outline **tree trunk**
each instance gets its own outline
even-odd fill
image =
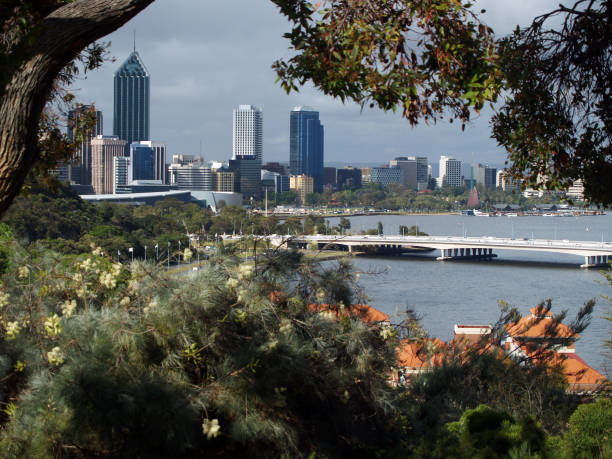
[[[42,31],[26,51],[27,55],[10,74],[5,87],[0,89],[0,217],[4,214],[21,188],[28,173],[39,159],[40,151],[38,147],[38,128],[41,115],[55,80],[61,70],[91,43],[119,28],[155,0],[76,0],[55,10],[44,19]]]

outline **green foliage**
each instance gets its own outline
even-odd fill
[[[275,62],[273,66],[284,89],[289,92],[310,81],[326,94],[345,100],[352,100],[362,105],[378,106],[384,110],[400,110],[405,118],[413,125],[419,121],[440,119],[445,111],[464,122],[469,119],[471,106],[478,111],[486,101],[495,100],[499,86],[494,42],[491,30],[479,22],[470,9],[471,4],[458,1],[440,1],[435,4],[409,1],[364,3],[339,1],[320,2],[315,6],[306,1],[272,0],[279,6],[280,10],[293,24],[293,29],[285,35],[296,52],[291,58]]]
[[[525,180],[526,186],[536,188],[565,189],[578,179],[583,179],[586,199],[608,206],[612,201],[612,193],[607,183],[612,170],[610,137],[612,132],[610,94],[610,54],[612,50],[612,39],[609,31],[611,2],[602,0],[596,1],[578,0],[570,7],[559,5],[557,9],[534,19],[530,26],[516,31],[500,43],[501,64],[508,92],[504,105],[493,119],[493,135],[499,143],[507,149],[509,168],[514,177]]]
[[[563,438],[564,453],[568,457],[599,457],[603,458],[612,456],[612,401],[606,398],[600,398],[594,403],[587,403],[579,406],[569,419],[569,429]]]
[[[531,418],[524,418],[518,422],[511,416],[504,412],[496,411],[485,405],[481,405],[476,408],[464,412],[459,421],[447,423],[445,433],[438,438],[434,449],[430,450],[428,446],[424,445],[416,452],[416,457],[457,458],[504,458],[510,456],[514,457],[519,451],[528,452],[524,457],[542,457],[546,451],[546,435],[540,426]]]
[[[124,457],[190,457],[206,455],[229,457],[269,457],[303,457],[312,452],[324,457],[387,455],[404,443],[399,417],[400,404],[397,391],[387,383],[397,344],[392,336],[382,336],[377,325],[366,325],[357,318],[337,320],[309,309],[308,304],[318,300],[350,306],[353,295],[350,265],[342,264],[325,269],[285,253],[239,265],[235,258],[219,259],[193,277],[167,275],[150,264],[133,263],[128,269],[96,254],[65,258],[32,247],[28,252],[17,245],[11,253],[10,268],[0,286],[9,298],[0,313],[0,395],[5,406],[0,445],[3,457],[111,456]]]

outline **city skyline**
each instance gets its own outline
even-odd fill
[[[489,138],[488,109],[462,132],[460,125],[442,122],[435,126],[421,125],[414,129],[398,115],[360,107],[349,102],[345,105],[307,86],[288,96],[275,82],[275,75],[270,67],[273,61],[290,53],[287,42],[281,35],[288,30],[288,24],[271,2],[252,2],[237,0],[235,7],[245,14],[235,16],[235,9],[219,4],[204,5],[192,0],[185,0],[179,9],[174,3],[160,0],[152,5],[121,29],[108,37],[112,42],[109,53],[120,60],[131,52],[133,47],[133,31],[137,31],[139,51],[154,77],[151,90],[151,138],[165,142],[169,153],[198,154],[201,140],[204,158],[227,160],[232,156],[231,111],[239,104],[247,101],[263,108],[266,113],[266,129],[263,141],[265,161],[288,161],[289,137],[285,113],[295,105],[313,105],[324,115],[326,127],[326,162],[371,163],[374,156],[389,158],[414,155],[432,158],[450,154],[464,162],[480,162],[501,165],[505,159],[505,153]],[[535,5],[524,0],[508,6],[488,0],[477,3],[479,7],[488,8],[485,18],[499,33],[509,33],[517,23],[525,23],[554,4],[548,0]],[[115,66],[107,62],[103,68],[89,74],[89,79],[76,84],[78,100],[84,104],[92,102],[110,118],[112,103],[112,87],[108,83]]]

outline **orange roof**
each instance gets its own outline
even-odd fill
[[[545,306],[541,304],[530,309],[532,316],[542,318],[544,317],[549,318],[553,318],[554,316],[555,315],[550,312],[550,309]]]
[[[359,317],[364,323],[389,322],[390,320],[390,316],[366,304],[356,304],[342,308],[337,305],[323,304],[309,304],[308,309],[313,312],[329,312],[337,318],[344,317]]]
[[[436,338],[432,338],[418,341],[410,341],[406,339],[401,340],[399,348],[397,350],[397,357],[400,366],[410,368],[430,368],[439,365],[442,360],[442,351],[447,348],[447,344]],[[427,349],[430,342],[431,344],[430,354]]]
[[[569,327],[562,323],[555,323],[551,314],[547,314],[543,316],[532,315],[523,317],[516,323],[506,325],[506,330],[511,337],[536,338],[577,338],[580,336],[574,333]],[[532,308],[538,312],[545,310]]]
[[[588,365],[584,360],[574,353],[556,354],[554,361],[561,364],[562,370],[570,386],[569,390],[574,392],[581,391],[590,391],[598,389],[606,379],[602,374]]]

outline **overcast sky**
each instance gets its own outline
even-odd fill
[[[343,104],[308,87],[287,96],[277,83],[271,65],[275,59],[290,56],[289,42],[281,36],[290,29],[288,23],[269,0],[158,0],[129,23],[105,39],[111,42],[110,55],[116,59],[74,84],[81,103],[95,103],[104,115],[104,134],[112,134],[113,90],[113,73],[132,51],[134,30],[136,34],[136,47],[151,75],[151,140],[167,142],[168,155],[179,153],[198,155],[201,141],[205,160],[227,160],[232,154],[232,110],[240,104],[258,105],[264,109],[264,161],[289,161],[289,113],[295,105],[309,105],[318,110],[325,129],[325,162],[382,164],[399,155],[420,155],[429,157],[430,162],[437,162],[440,155],[450,155],[467,162],[475,161],[500,165],[505,161],[504,151],[491,139],[488,125],[490,112],[484,113],[462,132],[459,124],[439,123],[433,126],[423,125],[413,128],[399,116],[375,109],[360,111],[360,107],[351,103]],[[503,2],[496,0],[476,1],[476,9],[488,9],[484,19],[499,34],[509,33],[517,24],[527,25],[534,16],[554,8],[559,0],[514,0]]]

